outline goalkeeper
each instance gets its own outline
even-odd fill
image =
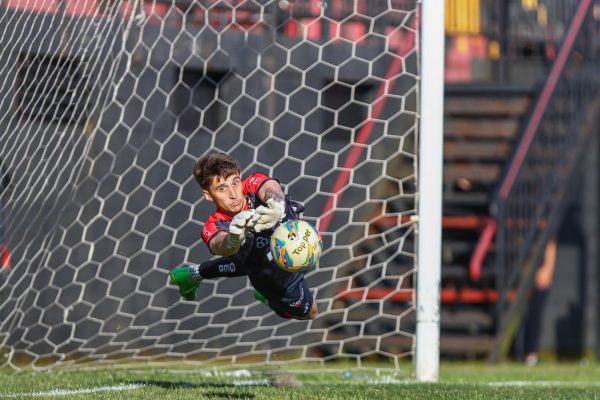
[[[255,297],[266,304],[281,317],[291,319],[314,319],[317,314],[317,307],[303,274],[288,272],[275,265],[270,250],[270,237],[280,222],[297,219],[303,208],[299,203],[293,201],[283,193],[277,181],[260,172],[254,173],[244,179],[241,178],[239,164],[235,159],[225,154],[212,153],[201,158],[194,164],[193,173],[202,190],[205,198],[215,204],[216,210],[205,222],[201,235],[211,252],[222,257],[196,265],[175,268],[170,273],[170,283],[177,285],[182,296],[187,300],[194,300],[196,291],[202,279],[213,279],[221,277],[247,276],[255,289]]]

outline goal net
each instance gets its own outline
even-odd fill
[[[2,200],[0,208],[0,243],[4,252],[0,285],[0,365],[44,367],[60,365],[175,360],[183,362],[267,363],[351,360],[360,366],[370,359],[396,368],[413,354],[415,330],[415,283],[416,145],[418,69],[417,0],[249,0],[115,1],[85,0],[7,0],[0,7],[0,157],[2,164]],[[319,308],[319,316],[313,321],[283,320],[256,299],[246,277],[202,281],[195,303],[182,300],[175,286],[168,285],[168,272],[175,267],[212,258],[200,236],[204,221],[215,207],[203,199],[191,173],[193,161],[210,151],[226,152],[239,159],[244,175],[258,170],[278,179],[287,193],[307,207],[303,218],[319,228],[325,247],[317,269],[306,276]]]

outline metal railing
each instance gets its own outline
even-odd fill
[[[571,182],[599,114],[600,104],[600,80],[597,73],[600,63],[600,21],[593,16],[592,0],[582,0],[571,9],[564,9],[563,19],[569,23],[557,56],[522,132],[490,208],[494,220],[489,223],[496,226],[495,259],[496,285],[499,290],[497,343],[490,355],[490,360],[497,360],[507,353],[526,306],[526,291],[532,285],[535,268],[539,265],[545,245],[560,219]]]

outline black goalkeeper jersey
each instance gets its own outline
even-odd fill
[[[236,255],[231,257],[236,263],[244,267],[253,286],[257,290],[268,299],[276,299],[282,301],[293,301],[298,298],[301,284],[305,273],[294,272],[288,272],[278,267],[273,260],[270,250],[270,242],[271,236],[279,224],[271,229],[258,233],[251,230],[247,235],[245,241]],[[302,205],[292,200],[286,195],[286,211],[282,221],[296,220],[304,209]],[[266,206],[252,193],[248,193],[246,197],[250,209],[254,209],[261,205]]]

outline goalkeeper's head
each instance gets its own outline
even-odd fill
[[[219,210],[227,214],[232,216],[243,210],[245,201],[240,174],[240,168],[237,160],[227,154],[219,153],[211,153],[200,158],[193,166],[193,175],[200,186],[206,199],[214,202]]]

